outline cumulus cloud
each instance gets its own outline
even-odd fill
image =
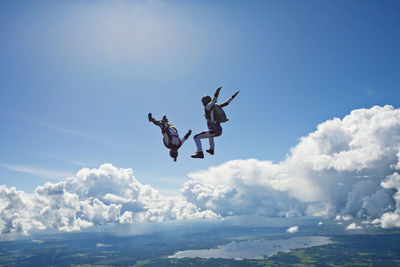
[[[76,176],[54,184],[49,182],[42,186],[37,187],[33,194],[28,194],[21,191],[17,191],[15,187],[9,188],[0,185],[0,233],[27,233],[32,230],[57,229],[63,231],[76,231],[91,226],[112,223],[131,223],[135,221],[160,221],[174,219],[207,218],[219,217],[212,211],[201,211],[191,203],[187,203],[182,197],[168,198],[164,197],[156,190],[148,185],[143,185],[136,180],[131,169],[119,169],[110,164],[103,164],[97,169],[89,169],[85,168],[79,171]]]
[[[346,227],[346,230],[357,230],[362,229],[362,227],[357,225],[356,223],[352,223]]]
[[[294,226],[289,228],[285,231],[288,233],[292,234],[298,232],[299,228],[298,226]]]
[[[230,161],[207,170],[189,174],[192,180],[186,182],[181,191],[186,200],[203,210],[211,210],[223,216],[248,214],[268,216],[283,216],[312,215],[347,220],[354,218],[373,220],[385,227],[400,227],[400,176],[397,172],[400,168],[400,110],[388,105],[383,107],[375,106],[369,109],[359,109],[353,111],[342,119],[336,118],[320,124],[315,131],[302,138],[282,162],[276,163],[251,159]]]
[[[381,217],[381,218],[375,220],[374,223],[382,224],[381,225],[383,228],[400,227],[400,176],[397,172],[387,177],[387,179],[381,183],[382,188],[393,189],[397,192],[393,194],[393,199],[395,200],[396,204],[394,210],[387,212],[384,213]],[[396,165],[396,169],[397,169],[399,165],[400,160]]]
[[[353,219],[353,217],[349,215],[342,215],[344,216],[340,215],[336,215],[335,220],[339,220],[348,221],[352,219]]]
[[[137,221],[155,222],[197,218],[218,218],[241,215],[277,217],[288,217],[308,215],[325,217],[345,221],[355,219],[367,220],[384,228],[400,227],[400,109],[395,109],[391,106],[376,106],[369,109],[359,109],[353,111],[342,119],[337,118],[321,123],[314,132],[300,139],[299,143],[293,148],[284,160],[278,163],[253,159],[229,161],[221,165],[187,175],[192,179],[183,184],[181,195],[174,197],[166,197],[150,186],[142,184],[135,178],[131,169],[119,169],[110,164],[105,164],[96,169],[82,169],[73,177],[57,183],[50,183],[37,187],[33,194],[28,194],[13,187],[0,186],[0,233],[22,232],[26,233],[32,230],[57,229],[65,231],[73,231],[94,225],[101,225],[111,223],[131,223]]]

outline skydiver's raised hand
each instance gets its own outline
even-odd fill
[[[240,91],[239,90],[237,91],[232,95],[232,99],[236,97]]]
[[[149,122],[152,122],[153,118],[152,117],[152,113],[148,113],[148,116]]]
[[[213,95],[216,97],[218,97],[219,93],[222,88],[223,87],[218,87],[216,90],[215,94]]]

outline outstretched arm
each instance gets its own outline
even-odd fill
[[[185,137],[181,139],[181,141],[180,148],[183,144],[188,138],[191,134],[192,132],[192,130],[187,131],[189,132],[184,136]]]
[[[238,94],[240,91],[236,91],[228,100],[218,106],[223,107],[224,107],[228,105]]]
[[[158,126],[162,125],[161,124],[161,121],[158,121],[153,118],[151,113],[149,113],[148,116],[149,121]]]
[[[222,87],[218,87],[215,92],[214,96],[212,100],[209,104],[207,104],[206,108],[207,110],[211,110],[211,109],[216,103],[218,99],[219,94]]]

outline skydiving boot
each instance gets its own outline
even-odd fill
[[[212,155],[214,155],[214,150],[213,149],[209,149],[205,151]]]
[[[190,156],[193,158],[204,158],[204,155],[202,151],[201,152],[197,152],[194,154]]]

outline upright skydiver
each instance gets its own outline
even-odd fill
[[[204,96],[202,99],[203,106],[205,107],[205,117],[207,121],[208,130],[202,132],[194,136],[194,140],[196,144],[197,148],[197,152],[190,157],[195,158],[204,158],[204,154],[202,149],[201,140],[199,139],[207,138],[209,139],[210,149],[206,150],[209,154],[214,155],[214,137],[219,137],[222,133],[222,128],[220,123],[227,121],[227,120],[223,111],[222,108],[228,105],[237,95],[240,91],[236,91],[228,100],[221,104],[217,104],[218,96],[220,91],[222,87],[218,87],[216,91],[212,100],[210,96]],[[222,114],[222,121],[221,118],[221,112]]]
[[[189,130],[182,140],[179,137],[179,135],[177,130],[173,124],[169,122],[166,116],[163,116],[162,120],[156,120],[153,118],[151,113],[149,113],[148,116],[149,121],[160,127],[162,132],[164,145],[169,149],[170,149],[170,155],[176,162],[176,160],[178,156],[178,150],[187,139],[190,135],[192,131],[190,130]]]

